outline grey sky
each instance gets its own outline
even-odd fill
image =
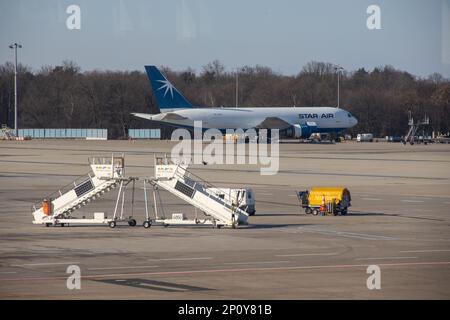
[[[426,76],[436,71],[450,78],[450,0],[278,0],[129,0],[0,0],[0,63],[12,60],[13,54],[7,45],[18,40],[23,45],[19,57],[20,61],[36,70],[42,66],[59,64],[64,60],[72,60],[79,64],[83,70],[102,69],[119,70],[142,70],[145,64],[165,65],[177,70],[191,67],[198,71],[208,62],[218,58],[229,70],[238,66],[262,64],[284,74],[296,74],[304,64],[312,60],[330,62],[342,65],[346,70],[354,70],[360,67],[370,69],[382,65],[391,65],[419,76]],[[66,26],[66,7],[75,3],[81,7],[81,30],[68,30]],[[381,30],[370,30],[366,27],[367,7],[374,3],[381,7]]]

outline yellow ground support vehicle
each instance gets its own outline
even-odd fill
[[[296,192],[302,207],[304,208],[306,214],[311,214],[315,215],[322,214],[329,214],[338,215],[336,214],[346,215],[349,207],[351,206],[351,196],[349,190],[344,187],[314,187],[309,190]]]

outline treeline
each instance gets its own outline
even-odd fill
[[[74,62],[66,61],[59,66],[47,66],[34,73],[28,66],[19,65],[18,84],[19,128],[108,128],[110,138],[125,138],[128,128],[153,128],[159,126],[133,116],[132,112],[156,113],[158,109],[146,75],[143,71],[124,72],[118,71],[82,71]],[[197,72],[189,68],[183,71],[174,71],[167,68],[162,68],[170,81],[195,105],[207,107],[235,106],[236,71],[238,72],[239,92],[239,106],[245,107],[292,106],[337,106],[337,76],[333,63],[309,62],[294,76],[283,75],[263,66],[248,66],[229,72],[219,61],[213,61]],[[368,71],[362,68],[351,72],[342,72],[340,78],[340,106],[353,113],[359,120],[358,125],[349,131],[353,134],[360,132],[372,132],[375,136],[404,135],[408,127],[408,110],[418,119],[427,114],[431,123],[430,130],[446,133],[450,130],[450,81],[437,73],[425,78],[419,78],[387,66]],[[14,99],[13,64],[7,63],[0,65],[0,123],[14,127]],[[171,128],[163,126],[163,136],[170,136]]]

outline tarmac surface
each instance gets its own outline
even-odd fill
[[[277,175],[261,176],[258,165],[193,165],[190,170],[215,185],[225,187],[251,186],[255,192],[257,214],[249,219],[250,224],[236,229],[214,229],[210,227],[170,227],[154,226],[144,230],[144,197],[141,183],[137,183],[134,214],[139,226],[120,225],[114,229],[104,226],[47,227],[32,224],[31,205],[89,171],[87,157],[125,153],[126,176],[153,176],[153,153],[169,153],[174,143],[166,141],[119,141],[34,140],[13,142],[0,140],[0,299],[334,299],[450,299],[450,145],[403,145],[395,143],[363,143],[349,142],[328,145],[288,143],[280,145],[280,168]],[[352,205],[347,216],[313,216],[304,214],[294,193],[317,185],[342,185],[351,189]],[[77,216],[88,216],[97,210],[112,215],[116,190],[76,212]],[[183,212],[190,216],[196,214],[194,209],[166,192],[161,191],[165,213]],[[69,290],[66,285],[69,265],[78,265],[81,271],[81,290]],[[381,271],[381,289],[368,290],[368,265],[377,265]],[[128,200],[126,210],[132,210]]]

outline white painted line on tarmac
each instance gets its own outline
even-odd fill
[[[147,286],[153,288],[157,288],[169,290],[178,291],[187,291],[187,289],[183,288],[181,288],[173,286],[158,284],[148,283],[142,282],[138,284],[142,286]]]
[[[332,252],[334,253],[311,253],[293,254],[288,254],[274,255],[277,257],[293,257],[310,256],[333,256],[339,254],[336,252]]]
[[[398,240],[398,238],[377,235],[367,234],[356,233],[340,231],[322,229],[318,229],[312,228],[308,229],[303,227],[298,227],[298,229],[302,232],[308,232],[326,235],[334,236],[338,236],[368,240]]]
[[[148,268],[155,268],[160,266],[156,266],[154,265],[152,266],[132,266],[114,267],[108,267],[90,268],[86,269],[90,271],[101,270],[107,270],[124,269],[131,269]]]
[[[213,259],[213,257],[192,257],[188,258],[171,258],[153,259],[148,259],[148,261],[181,261],[198,260],[206,260]]]
[[[450,252],[450,249],[431,249],[429,250],[415,250],[401,251],[398,252],[402,253],[418,253],[435,252]]]
[[[226,265],[240,265],[257,264],[265,264],[282,263],[290,263],[290,261],[251,261],[247,262],[235,262],[223,263]]]
[[[80,264],[80,262],[53,262],[51,263],[35,263],[29,264],[11,265],[14,267],[34,266],[41,266],[58,265],[73,265]]]
[[[421,200],[401,200],[401,202],[416,203],[422,203],[425,201]]]
[[[10,271],[6,271],[4,272],[0,272],[0,274],[15,274],[18,272]]]
[[[348,268],[367,268],[368,264],[345,264],[343,265],[326,265],[294,266],[272,267],[237,268],[233,269],[229,268],[221,269],[185,270],[179,271],[161,271],[151,272],[133,273],[111,274],[92,275],[82,276],[83,279],[94,279],[101,278],[120,277],[159,276],[163,276],[185,274],[223,273],[237,272],[241,273],[248,272],[264,272],[290,270],[306,270]],[[450,265],[450,261],[433,261],[431,262],[416,262],[394,263],[383,263],[377,264],[381,267],[397,267],[420,266],[438,266],[443,265],[447,266]],[[56,276],[52,277],[27,277],[0,279],[0,282],[11,281],[27,281],[34,280],[38,281],[59,280],[61,279],[66,280],[67,276]]]
[[[380,201],[383,199],[375,198],[361,198],[362,200],[373,201]]]
[[[417,257],[370,257],[368,258],[357,258],[354,260],[382,260],[399,259],[417,259]]]
[[[440,195],[420,194],[414,194],[406,193],[408,194],[401,193],[403,194],[399,194],[396,196],[407,197],[417,197],[425,199],[431,199],[429,198],[436,199],[436,198],[449,199],[450,197],[448,196]],[[391,196],[391,194],[371,192],[372,193],[366,193],[352,192],[352,194],[354,194],[358,195],[362,197],[367,196],[374,196],[372,195],[381,196]]]

